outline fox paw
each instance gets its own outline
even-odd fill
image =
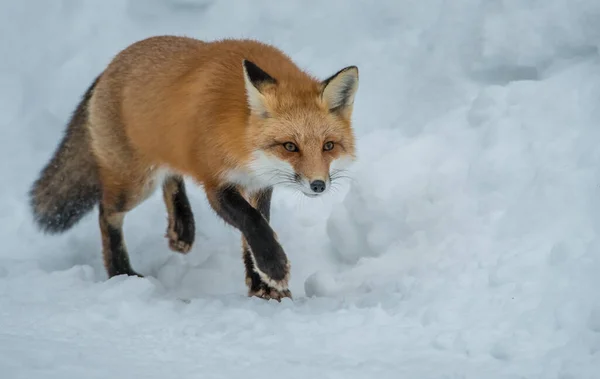
[[[284,298],[288,298],[293,299],[292,295],[290,290],[286,288],[277,289],[270,286],[263,282],[262,282],[257,286],[250,287],[248,294],[249,297],[255,296],[263,299],[268,300],[273,299],[279,302]]]
[[[169,231],[165,236],[169,241],[169,248],[173,251],[185,254],[191,251],[192,243],[179,238],[179,234]]]
[[[285,297],[292,299],[291,291],[288,289],[289,271],[283,280],[277,281],[266,277],[263,273],[258,273],[253,271],[247,274],[246,283],[249,289],[248,294],[249,297],[255,296],[267,300],[273,299],[279,302]]]
[[[177,252],[185,254],[191,250],[194,240],[194,232],[195,232],[193,224],[189,223],[185,223],[182,219],[169,224],[165,237],[169,240],[169,246],[171,250]]]
[[[249,289],[248,296],[254,296],[265,299],[274,299],[280,302],[280,300],[287,297],[293,299],[288,286],[290,275],[290,264],[279,244],[279,256],[271,257],[269,259],[259,256],[260,265],[257,265],[256,259],[249,247],[244,242],[244,251],[243,255],[246,272],[246,283]]]

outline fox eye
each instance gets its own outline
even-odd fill
[[[323,147],[324,151],[329,151],[333,149],[334,147],[334,143],[330,141],[329,141],[325,143]]]
[[[292,152],[297,152],[298,150],[298,148],[294,143],[290,142],[285,142],[283,145],[286,150]]]

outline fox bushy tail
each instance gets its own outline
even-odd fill
[[[87,125],[89,121],[88,109],[89,101],[99,79],[98,76],[86,92],[72,115],[62,140],[47,165],[41,170],[39,178],[34,182],[29,192],[30,203],[35,221],[41,230],[50,234],[63,233],[72,227],[94,208],[99,201],[101,190],[97,164],[91,149],[89,129]]]

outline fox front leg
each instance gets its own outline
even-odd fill
[[[247,283],[250,278],[250,295],[266,298],[279,300],[285,297],[292,297],[288,287],[290,265],[283,249],[277,240],[276,236],[269,224],[268,219],[248,202],[235,187],[224,187],[209,194],[209,201],[219,216],[231,225],[240,230],[245,240],[244,247],[244,259],[247,270],[251,269],[253,274],[247,272]]]
[[[251,250],[246,239],[242,235],[242,244],[243,258],[246,274],[246,281],[249,296],[255,296],[267,299],[274,299],[279,300],[283,297],[292,297],[289,290],[282,292],[268,286],[261,278],[255,269],[255,265]],[[267,222],[270,222],[270,207],[273,189],[270,187],[256,192],[249,196],[249,201],[251,205],[261,213]],[[275,238],[277,239],[276,233],[274,232]]]

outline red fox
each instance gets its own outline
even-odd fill
[[[61,142],[29,192],[34,220],[43,232],[53,234],[69,230],[98,204],[104,263],[109,277],[124,274],[142,276],[132,269],[124,241],[123,222],[126,213],[145,200],[161,185],[168,216],[167,236],[171,250],[187,254],[194,243],[195,223],[183,178],[188,177],[204,188],[211,207],[224,221],[241,232],[248,296],[279,300],[291,296],[288,286],[291,265],[270,224],[270,206],[273,187],[279,185],[291,187],[312,198],[325,193],[356,157],[351,118],[358,81],[357,66],[346,67],[325,80],[318,80],[296,66],[291,59],[276,47],[253,40],[228,39],[208,42],[186,37],[158,36],[136,42],[119,53],[88,89],[72,115]]]

